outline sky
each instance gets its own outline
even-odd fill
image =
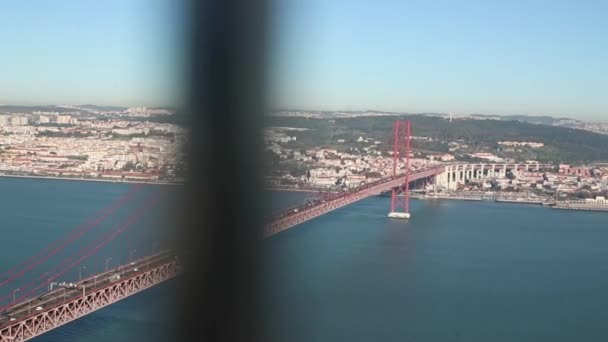
[[[596,120],[608,118],[608,19],[608,1],[513,0],[507,1],[309,0],[275,0],[270,58],[270,106],[277,108],[337,110],[377,110],[419,112],[550,115]],[[130,106],[155,106],[174,105],[184,93],[182,76],[184,14],[175,0],[23,0],[0,2],[0,104],[92,104]]]
[[[596,120],[608,120],[608,21],[604,18],[608,10],[608,1],[516,1],[432,1],[282,0],[275,15],[274,48],[272,53],[271,74],[273,103],[280,108],[363,110],[370,109],[394,111],[421,112],[550,115]]]
[[[21,0],[17,1],[0,1],[0,103],[5,104],[35,105],[46,104],[88,104],[130,106],[173,106],[180,101],[180,54],[183,50],[180,39],[180,13],[174,2],[167,0],[105,0],[101,1],[83,0]]]

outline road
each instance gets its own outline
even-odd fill
[[[37,297],[24,300],[0,314],[0,328],[10,325],[61,305],[66,302],[90,293],[100,290],[117,282],[130,278],[166,263],[176,257],[172,251],[164,251],[157,254],[143,258],[126,265],[122,265],[108,271],[91,276],[75,283],[75,287],[71,288],[65,287],[61,287],[48,291]],[[111,278],[116,275],[120,275],[120,279]]]

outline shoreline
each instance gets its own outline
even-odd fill
[[[589,212],[603,212],[608,213],[608,207],[604,208],[592,207],[574,207],[556,206],[549,201],[535,200],[520,200],[507,198],[493,197],[478,197],[456,196],[428,196],[430,197],[412,195],[410,199],[422,201],[435,200],[440,200],[474,202],[492,202],[501,205],[517,204],[521,205],[557,210]],[[277,191],[308,192],[312,192],[315,190],[301,189],[279,188],[265,188],[265,190]],[[386,197],[386,195],[379,194],[371,197]]]
[[[183,185],[183,183],[179,183],[158,181],[127,180],[100,179],[90,178],[61,177],[55,176],[14,175],[6,174],[0,174],[0,177],[11,178],[39,179],[54,180],[72,181],[95,182],[118,183],[141,184],[166,185]]]
[[[425,196],[413,195],[415,196],[410,196],[411,199],[426,200],[451,200],[470,201],[480,201],[485,200],[481,197],[475,196]]]
[[[280,191],[299,192],[305,192],[316,193],[320,192],[329,193],[335,193],[337,192],[332,192],[319,190],[309,189],[299,189],[289,188],[269,187],[264,187],[264,190],[267,191]]]
[[[559,210],[581,211],[592,212],[608,212],[608,207],[578,207],[558,206],[552,206],[552,209]]]

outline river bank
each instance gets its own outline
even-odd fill
[[[414,195],[409,196],[414,199],[426,200],[441,199],[454,200],[475,201],[479,201],[483,200],[483,198],[479,196],[466,196],[456,195],[452,196],[432,195],[418,195],[412,194]]]
[[[300,192],[317,193],[321,192],[326,193],[338,193],[334,191],[326,191],[319,189],[310,189],[282,187],[267,187],[263,190],[270,191],[275,191],[296,192]]]
[[[113,179],[85,178],[66,177],[50,176],[19,175],[0,174],[0,177],[15,178],[43,179],[54,180],[77,181],[96,182],[119,183],[145,184],[164,185],[183,185],[183,183],[163,181],[151,180],[133,180],[119,179],[121,180]]]

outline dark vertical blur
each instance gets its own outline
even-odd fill
[[[189,112],[190,116],[191,143],[189,147],[191,176],[187,185],[182,225],[184,229],[182,251],[186,271],[182,280],[180,321],[183,325],[179,332],[178,340],[224,341],[255,341],[261,338],[259,306],[259,276],[262,272],[256,248],[261,220],[262,181],[260,160],[262,145],[262,120],[265,104],[265,56],[267,44],[267,29],[268,7],[266,1],[204,0],[191,0],[189,13],[193,16],[191,25],[190,94]]]

